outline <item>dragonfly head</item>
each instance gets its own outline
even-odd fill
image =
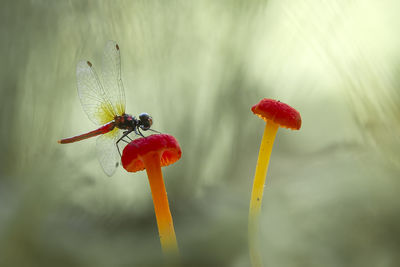
[[[153,121],[152,122],[152,118],[149,114],[145,113],[141,113],[139,116],[139,127],[143,130],[145,131],[149,129],[152,125]]]

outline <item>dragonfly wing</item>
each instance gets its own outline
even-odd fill
[[[110,132],[103,135],[97,138],[96,143],[97,156],[100,163],[104,171],[108,176],[112,176],[115,172],[120,162],[120,156],[116,146],[116,142],[121,135],[121,131],[117,128],[116,128]]]
[[[126,105],[125,95],[121,75],[121,63],[120,52],[119,47],[117,43],[113,41],[108,41],[104,49],[102,67],[102,77],[105,91],[109,99],[112,104],[116,109],[119,116],[125,113],[125,103]]]
[[[77,71],[76,69],[77,79],[77,83],[78,93],[83,108],[90,120],[92,120],[96,124],[101,125],[112,121],[117,114],[117,110],[109,96],[104,89],[92,65],[89,61],[80,61],[77,65]]]

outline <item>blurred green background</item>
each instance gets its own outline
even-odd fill
[[[0,266],[158,266],[163,262],[148,182],[144,172],[131,174],[120,168],[111,179],[104,174],[96,158],[95,138],[69,145],[56,144],[58,139],[95,129],[81,108],[76,89],[75,64],[82,59],[91,60],[95,67],[101,65],[102,50],[107,40],[116,40],[121,48],[123,80],[126,92],[128,113],[148,112],[154,117],[154,129],[176,136],[183,150],[182,160],[163,170],[178,241],[184,266],[249,266],[247,243],[247,217],[252,183],[264,122],[251,113],[250,107],[264,97],[279,99],[301,111],[303,122],[301,131],[279,129],[271,160],[264,195],[261,219],[261,248],[265,266],[400,266],[400,260],[400,105],[400,4],[398,0],[366,1],[273,0],[267,1],[224,0],[172,1],[2,1],[0,12],[0,82],[0,117]]]

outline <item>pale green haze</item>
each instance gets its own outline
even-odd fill
[[[247,238],[247,219],[252,185],[260,143],[265,123],[251,112],[251,107],[264,97],[277,99],[296,108],[302,115],[302,128],[298,131],[279,129],[270,162],[260,218],[260,247],[265,267],[398,267],[400,263],[400,3],[396,0],[254,0],[99,1],[37,0],[24,1],[2,0],[0,11],[0,267],[71,267],[162,266],[163,260],[150,190],[145,172],[129,173],[120,167],[111,179],[104,174],[97,159],[95,138],[72,144],[60,145],[56,140],[93,130],[97,127],[88,119],[81,106],[76,87],[76,65],[79,60],[90,60],[100,73],[103,48],[109,39],[119,43],[122,61],[122,77],[127,97],[127,113],[135,115],[146,111],[154,117],[153,129],[175,136],[182,148],[182,159],[163,170],[183,266],[250,266]]]

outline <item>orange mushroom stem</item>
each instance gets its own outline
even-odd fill
[[[253,106],[251,110],[259,117],[266,121],[266,124],[260,147],[254,180],[251,197],[249,213],[249,222],[248,226],[249,232],[249,244],[250,258],[253,266],[262,266],[262,259],[258,247],[259,240],[258,242],[259,217],[261,206],[265,182],[271,153],[276,134],[280,126],[294,130],[299,130],[301,126],[301,118],[298,111],[286,104],[272,99],[262,99],[259,103]]]
[[[179,255],[178,248],[175,234],[172,217],[170,212],[168,200],[162,174],[161,167],[172,164],[181,158],[181,150],[177,141],[173,136],[165,134],[157,134],[142,138],[135,139],[124,148],[121,160],[124,168],[129,172],[136,172],[146,169],[151,190],[156,218],[157,222],[161,245],[164,254],[169,255]]]

